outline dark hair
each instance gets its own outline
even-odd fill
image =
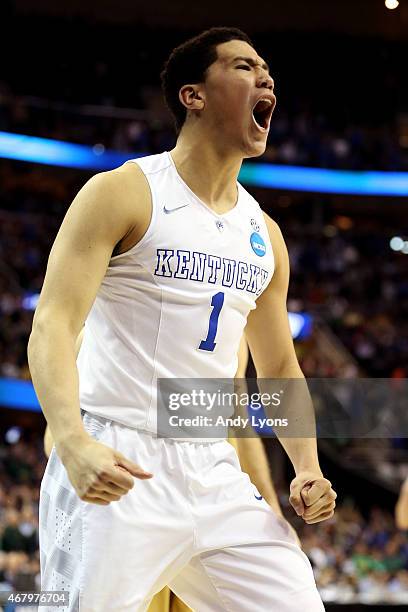
[[[206,72],[210,65],[217,60],[216,46],[232,40],[241,40],[253,46],[252,42],[246,34],[237,28],[223,27],[213,27],[188,40],[174,49],[167,60],[161,73],[162,89],[166,103],[174,118],[177,133],[181,130],[186,118],[186,109],[179,100],[179,92],[181,87],[188,83],[199,83],[205,80]]]

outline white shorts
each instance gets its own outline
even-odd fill
[[[158,438],[87,413],[83,418],[86,430],[95,438],[116,449],[154,475],[150,480],[135,480],[135,486],[119,501],[103,506],[83,502],[75,493],[54,446],[42,481],[40,497],[40,546],[42,590],[65,590],[70,592],[70,605],[57,608],[42,607],[41,611],[88,612],[138,612],[146,610],[152,597],[167,585],[196,612],[297,612],[301,609],[311,612],[321,612],[324,608],[317,590],[309,561],[294,540],[286,522],[275,514],[242,471],[234,448],[226,441],[206,443],[184,442]]]

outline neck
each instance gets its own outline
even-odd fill
[[[185,126],[179,136],[175,147],[171,152],[172,158],[181,177],[194,193],[206,204],[217,212],[224,213],[234,207],[237,201],[237,179],[242,163],[242,155],[229,152],[217,142],[201,134],[197,134],[195,128]]]

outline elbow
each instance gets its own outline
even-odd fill
[[[66,316],[54,311],[46,310],[41,310],[36,311],[33,321],[32,329],[28,341],[27,352],[28,363],[32,374],[32,368],[40,358],[42,360],[46,354],[48,359],[53,359],[57,350],[62,344],[71,347],[75,352],[75,343],[78,334],[73,328],[73,326]]]
[[[36,359],[36,355],[38,351],[38,346],[40,343],[40,339],[42,335],[41,327],[37,325],[34,320],[27,346],[27,356],[29,368],[32,376],[32,369]]]
[[[48,322],[50,321],[49,317],[42,316],[41,312],[37,310],[34,316],[32,327],[27,346],[27,357],[30,370],[32,373],[32,367],[43,348],[48,336],[52,331],[52,325]]]

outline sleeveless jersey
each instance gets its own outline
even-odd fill
[[[143,238],[127,252],[112,257],[85,324],[84,337],[77,361],[80,384],[80,404],[84,410],[138,429],[156,433],[157,417],[157,378],[233,378],[237,368],[237,352],[249,312],[256,307],[256,300],[270,282],[274,268],[274,258],[266,224],[260,206],[238,182],[238,198],[235,207],[223,215],[216,214],[196,196],[178,174],[169,152],[131,160],[138,164],[147,178],[152,197],[152,214],[149,226]]]

